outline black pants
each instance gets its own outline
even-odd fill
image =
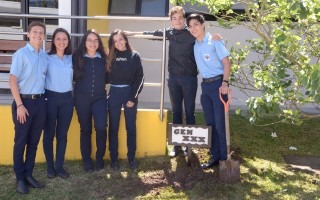
[[[34,167],[37,148],[42,131],[44,127],[45,120],[46,114],[46,104],[43,96],[37,99],[32,99],[22,98],[22,101],[29,114],[26,119],[26,123],[22,124],[17,120],[17,107],[15,102],[12,103],[12,115],[15,128],[14,148],[13,152],[14,170],[16,177],[18,181],[23,179],[32,175]],[[25,153],[25,159],[23,158]]]
[[[107,134],[106,130],[107,124],[107,105],[106,94],[102,97],[96,98],[86,94],[75,94],[75,107],[77,112],[78,118],[80,125],[80,145],[81,153],[84,164],[84,168],[89,169],[87,168],[92,168],[92,163],[91,152],[92,148],[91,145],[92,123],[92,117],[94,121],[94,126],[96,133],[96,147],[97,145],[96,157],[97,167],[103,167],[104,163],[103,162],[103,158],[105,154],[106,148],[106,144]]]
[[[67,142],[67,135],[71,121],[73,113],[74,101],[73,102],[72,92],[59,93],[54,91],[46,90],[45,96],[47,101],[46,102],[46,106],[47,112],[43,138],[43,147],[46,159],[47,165],[47,169],[48,173],[53,173],[55,169],[54,164],[53,141],[56,135],[56,159],[55,166],[57,171],[61,171],[63,167]]]

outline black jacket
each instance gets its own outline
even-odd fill
[[[135,102],[138,96],[142,90],[144,81],[144,76],[140,56],[137,52],[131,52],[128,50],[124,50],[126,51],[116,51],[116,60],[112,62],[111,68],[111,72],[108,73],[108,82],[113,85],[130,85],[132,88],[132,92],[129,99],[130,101]]]
[[[105,58],[94,57],[96,58],[83,57],[83,64],[82,68],[80,68],[79,57],[83,55],[73,54],[73,64],[74,72],[78,77],[73,81],[75,81],[75,85],[74,92],[77,93],[81,93],[90,94],[90,96],[98,97],[102,97],[106,95],[106,88],[105,90],[106,82],[106,69],[105,67],[106,63]],[[75,74],[74,77],[76,76]]]
[[[183,30],[178,30],[171,28],[166,29],[166,37],[169,41],[169,52],[168,69],[169,73],[179,76],[183,75],[184,76],[197,76],[198,74],[197,68],[194,56],[194,47],[195,39],[188,30],[186,26]],[[163,36],[163,30],[150,31],[152,32],[145,31],[143,34],[150,35],[159,36]]]

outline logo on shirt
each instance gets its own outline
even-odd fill
[[[204,60],[206,61],[210,61],[210,55],[208,54],[204,54]]]
[[[116,61],[127,61],[127,58],[126,58],[118,57],[120,58],[116,58]]]

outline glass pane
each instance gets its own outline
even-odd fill
[[[38,7],[53,8],[58,8],[58,0],[29,0],[29,6],[32,7]]]
[[[136,0],[112,0],[111,5],[110,14],[114,14],[131,15],[135,15],[136,13]]]
[[[10,0],[12,1],[6,0],[0,0],[0,13],[8,13],[19,14],[21,10],[21,5],[20,0]],[[0,17],[0,27],[19,27],[20,25],[20,19],[12,18],[6,18]],[[3,36],[3,35],[0,34],[1,40]]]
[[[167,15],[166,10],[166,0],[142,0],[141,11],[141,15],[144,16],[165,16]]]
[[[29,13],[31,14],[50,15],[58,15],[59,12],[58,7],[58,1],[60,0],[29,0]],[[45,22],[46,25],[50,24],[51,25],[58,25],[58,20],[56,19],[46,19]],[[41,20],[43,19],[38,19]],[[29,22],[30,24],[30,21]]]

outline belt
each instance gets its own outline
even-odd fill
[[[208,78],[203,78],[203,82],[208,83],[213,82],[219,80],[221,80],[223,76],[221,75],[219,75],[214,77]]]
[[[21,98],[33,99],[37,99],[43,96],[43,94],[21,94],[21,96],[20,94]]]

